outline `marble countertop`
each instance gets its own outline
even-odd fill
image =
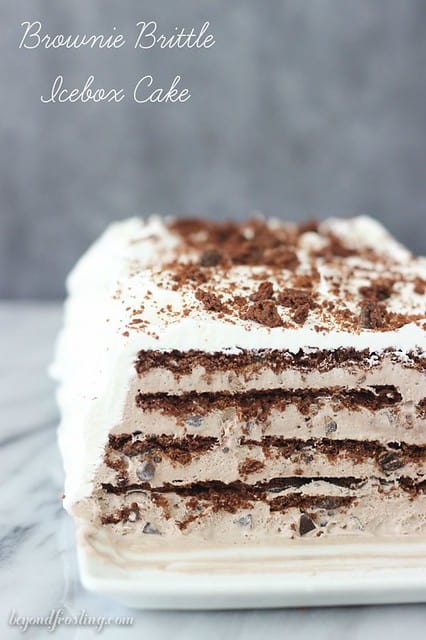
[[[381,637],[391,640],[402,637],[422,638],[426,627],[426,605],[376,606],[212,612],[149,612],[128,610],[114,602],[85,592],[79,582],[75,559],[72,525],[61,506],[62,474],[55,434],[58,417],[54,399],[54,386],[47,376],[46,369],[52,356],[53,344],[61,319],[61,309],[59,304],[13,303],[2,302],[0,306],[0,482],[0,637],[4,639],[22,636],[16,622],[25,623],[24,617],[49,615],[52,610],[78,616],[133,616],[133,624],[129,626],[110,626],[102,631],[101,637],[119,639],[142,638],[160,640],[171,637],[175,640],[223,638],[256,640],[260,637],[310,639],[366,640]],[[63,624],[55,630],[54,637],[78,639],[99,635],[92,626],[67,626]],[[44,638],[50,635],[45,627],[31,626],[23,637]]]

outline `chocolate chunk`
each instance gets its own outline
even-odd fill
[[[385,454],[379,458],[379,465],[382,470],[386,473],[390,473],[404,466],[404,463],[397,454],[390,452]]]
[[[203,251],[201,255],[199,263],[203,267],[213,267],[218,265],[222,261],[222,256],[220,252],[214,248],[210,248]]]
[[[337,423],[333,420],[326,425],[326,434],[328,435],[336,431],[337,429]]]
[[[265,281],[260,284],[258,290],[250,296],[250,300],[254,301],[254,302],[267,300],[273,298],[273,286],[271,282]]]
[[[371,300],[361,304],[360,320],[359,320],[361,328],[370,329],[377,329],[383,327],[383,315],[384,307],[376,302]]]
[[[345,245],[340,238],[331,232],[327,232],[323,234],[328,241],[328,245],[316,252],[315,255],[319,257],[323,257],[327,259],[334,257],[341,257],[343,258],[358,254],[357,251]]]
[[[238,523],[241,527],[248,528],[252,529],[252,517],[251,513],[246,515],[239,518],[234,522]]]
[[[136,474],[140,481],[148,481],[152,479],[154,477],[155,473],[155,467],[153,463],[149,461],[146,461],[137,469]]]
[[[143,533],[146,534],[160,534],[160,531],[148,522],[147,522],[144,527],[143,529]]]
[[[200,414],[196,414],[185,419],[185,423],[189,426],[194,427],[199,427],[201,426],[203,422],[203,418]]]
[[[302,514],[300,517],[299,524],[299,532],[300,536],[304,536],[305,535],[316,528],[316,526],[312,519],[308,516],[306,514]]]

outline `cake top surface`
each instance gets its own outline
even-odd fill
[[[313,221],[297,224],[259,217],[242,222],[214,222],[198,219],[133,219],[112,225],[79,263],[68,281],[72,293],[91,292],[104,297],[105,322],[113,323],[115,330],[124,339],[137,340],[140,349],[195,349],[216,350],[238,348],[284,348],[348,346],[369,346],[424,347],[424,331],[426,324],[426,259],[414,257],[375,220],[362,216],[349,219],[329,219],[320,223]]]

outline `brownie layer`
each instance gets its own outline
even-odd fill
[[[250,393],[199,393],[193,392],[180,396],[172,396],[165,394],[148,394],[139,392],[136,397],[136,405],[145,412],[157,411],[162,414],[173,416],[178,422],[195,413],[204,416],[214,411],[224,411],[230,408],[235,408],[243,420],[258,419],[264,420],[273,410],[282,411],[290,405],[294,405],[302,415],[308,415],[326,400],[338,410],[344,408],[355,410],[362,407],[372,411],[387,407],[393,407],[401,402],[402,397],[396,386],[386,385],[377,385],[369,388],[355,389],[336,388],[288,389],[277,389],[265,391],[254,391]]]
[[[358,350],[351,348],[339,348],[332,350],[317,349],[310,352],[301,351],[294,353],[289,351],[272,349],[250,350],[239,349],[237,353],[225,353],[221,352],[211,353],[193,350],[185,351],[172,350],[168,352],[160,351],[140,351],[135,362],[135,367],[138,374],[143,374],[153,369],[164,369],[179,377],[190,374],[196,366],[203,368],[206,373],[227,372],[232,371],[242,373],[260,364],[276,373],[292,368],[308,371],[313,369],[320,372],[324,372],[342,366],[348,367],[359,366],[368,368],[373,360],[378,355],[368,349]],[[426,358],[419,353],[412,352],[404,355],[402,362],[404,366],[417,368],[422,371],[426,371]],[[381,352],[381,357],[387,356],[396,361],[400,361],[397,352],[388,349]]]
[[[315,491],[323,490],[325,497],[321,494],[317,499],[332,500],[328,492],[342,488],[354,491],[371,483],[376,487],[392,487],[408,493],[412,498],[426,492],[426,479],[418,481],[403,475],[396,480],[385,479],[374,477],[369,479],[346,476],[347,477],[327,477],[291,476],[289,477],[277,477],[251,484],[240,480],[229,483],[225,483],[219,480],[196,482],[182,485],[167,483],[160,486],[154,486],[148,482],[139,482],[132,484],[118,484],[102,483],[102,489],[107,493],[117,495],[135,494],[139,492],[155,494],[174,494],[185,497],[196,497],[218,503],[220,494],[229,496],[235,494],[242,501],[250,499],[255,500],[265,500],[268,495],[286,492],[292,496],[311,497],[312,492],[307,495],[303,493],[292,494],[292,490],[309,488]],[[332,508],[331,503],[327,501],[327,508]],[[352,493],[352,498],[356,498],[356,493]]]

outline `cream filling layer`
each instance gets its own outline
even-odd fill
[[[114,513],[126,506],[129,510],[128,519],[117,524],[103,525],[117,534],[121,548],[134,546],[142,550],[145,545],[151,550],[167,550],[169,544],[177,545],[189,538],[192,548],[213,544],[237,544],[243,542],[262,544],[273,541],[281,542],[286,539],[300,537],[300,520],[301,510],[297,507],[291,507],[282,511],[271,511],[268,502],[259,500],[238,508],[232,513],[224,509],[214,510],[209,503],[201,500],[195,506],[191,499],[172,494],[163,497],[167,501],[161,506],[155,505],[148,494],[135,492],[125,496],[109,496],[104,503],[98,502],[96,508],[102,513]],[[305,508],[315,526],[305,537],[325,536],[336,537],[352,535],[367,537],[395,537],[407,535],[417,535],[426,533],[426,495],[420,495],[413,499],[407,493],[394,488],[378,488],[373,481],[356,490],[357,497],[348,505],[330,509],[319,507]],[[303,496],[340,496],[353,495],[352,490],[322,486],[303,487]],[[266,500],[274,500],[278,494],[269,494]],[[171,513],[169,518],[165,517],[164,506]],[[138,505],[136,512],[131,508],[134,504]],[[80,512],[85,510],[81,504]]]
[[[398,441],[415,444],[426,444],[426,421],[418,416],[413,402],[405,402],[401,404],[371,411],[363,407],[336,410],[331,402],[326,400],[323,404],[312,408],[309,414],[302,413],[294,404],[287,405],[283,410],[273,408],[266,417],[241,417],[237,407],[229,407],[211,411],[203,416],[195,411],[186,413],[178,420],[172,415],[165,415],[159,410],[148,411],[135,407],[129,410],[126,421],[113,429],[112,434],[128,434],[138,431],[143,435],[172,435],[180,439],[187,435],[217,437],[222,443],[229,437],[248,437],[258,439],[265,435],[275,435],[291,438],[307,439],[312,438],[350,439],[363,440],[373,439],[383,443]]]

